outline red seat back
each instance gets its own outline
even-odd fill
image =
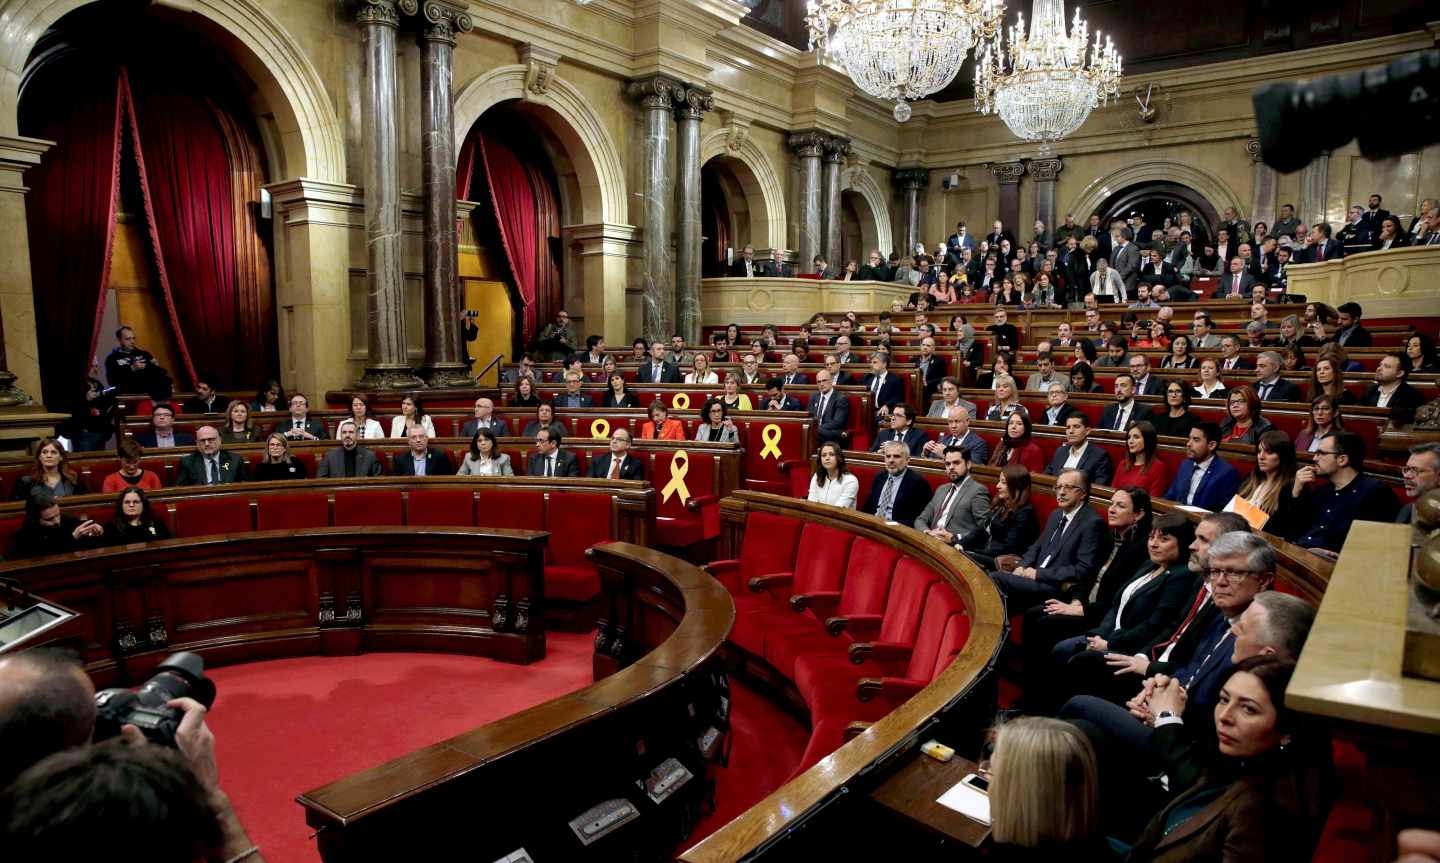
[[[971,629],[971,619],[968,613],[962,610],[949,618],[935,658],[935,663],[928,679],[933,680],[960,654],[968,640]]]
[[[322,492],[294,494],[263,494],[257,496],[257,525],[260,530],[318,528],[330,526],[328,496]]]
[[[739,557],[739,572],[741,581],[746,582],[756,576],[793,571],[797,549],[803,522],[789,517],[754,511],[746,520],[744,537]]]
[[[930,587],[921,617],[915,644],[908,664],[906,677],[915,680],[930,680],[944,647],[954,641],[950,637],[950,619],[964,611],[961,600],[947,584],[937,582]]]
[[[538,489],[520,491],[512,490],[484,490],[480,493],[475,522],[476,526],[512,529],[535,529],[545,523],[543,516],[545,507],[544,492]]]
[[[900,559],[895,568],[877,640],[897,644],[914,644],[925,602],[932,585],[939,581],[939,577],[928,567],[910,558]]]
[[[883,614],[899,554],[898,550],[867,538],[858,538],[854,542],[849,554],[839,612],[841,616],[860,614]]]
[[[850,549],[854,536],[847,531],[814,523],[805,525],[802,531],[794,572],[793,593],[832,592],[840,591],[843,583]]]
[[[614,498],[603,494],[570,494],[546,492],[546,527],[551,533],[547,554],[549,561],[560,565],[575,565],[586,563],[585,552],[591,545],[615,539],[612,527]]]
[[[409,492],[406,524],[418,526],[450,526],[469,527],[474,525],[474,492],[462,489],[416,489]]]
[[[347,490],[337,491],[334,496],[334,525],[338,527],[347,526],[396,526],[404,524],[400,489],[388,490]]]
[[[174,527],[176,536],[196,536],[250,531],[255,529],[248,496],[239,494],[190,499],[180,499],[175,501]]]

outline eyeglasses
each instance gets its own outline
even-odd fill
[[[1315,456],[1324,455],[1336,457],[1342,454],[1340,451],[1318,449],[1313,452]]]
[[[1402,476],[1410,477],[1411,476],[1416,476],[1422,473],[1435,473],[1435,469],[1425,468],[1420,468],[1409,466],[1405,466],[1401,468]]]
[[[1250,570],[1211,568],[1208,572],[1210,579],[1216,581],[1239,581],[1244,579],[1245,577],[1260,574],[1255,570]]]
[[[1056,483],[1053,487],[1056,492],[1064,491],[1071,492],[1077,492],[1082,491],[1082,487],[1077,485]]]

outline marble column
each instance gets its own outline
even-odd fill
[[[1028,173],[1034,178],[1036,186],[1036,219],[1043,221],[1050,236],[1054,237],[1057,226],[1057,217],[1055,195],[1057,177],[1064,167],[1062,160],[1058,157],[1054,158],[1031,160],[1028,166]],[[1011,228],[1020,236],[1030,235],[1031,231],[1027,227],[1023,232],[1018,224]]]
[[[798,228],[796,271],[810,271],[813,259],[820,252],[822,243],[821,188],[821,154],[829,138],[821,132],[811,131],[789,136],[788,144],[800,160],[800,179],[797,216]]]
[[[1251,225],[1262,221],[1272,226],[1277,215],[1278,183],[1278,173],[1262,161],[1260,142],[1258,138],[1251,138],[1246,141],[1245,150],[1253,161],[1253,191],[1249,217]]]
[[[651,338],[668,338],[674,331],[676,301],[671,249],[673,230],[673,128],[672,111],[677,95],[684,97],[684,84],[666,76],[655,75],[628,83],[627,94],[641,105],[644,113],[645,139],[643,185],[644,211],[642,219],[644,272],[643,313],[644,334]]]
[[[1013,231],[1017,237],[1025,236],[1019,225],[1019,196],[1018,185],[1026,170],[1025,164],[1018,162],[991,163],[986,166],[999,185],[998,217],[1008,230]]]
[[[920,242],[920,192],[927,187],[930,175],[928,169],[920,168],[898,169],[893,179],[903,192],[905,221],[904,247],[901,251],[902,258],[915,254],[915,246]]]
[[[708,90],[688,86],[682,93],[678,93],[675,114],[678,126],[676,141],[676,332],[682,335],[689,344],[699,344],[701,335],[701,311],[700,292],[702,231],[701,208],[701,123],[705,111],[713,109],[714,97]]]
[[[458,240],[456,230],[456,163],[453,110],[453,57],[457,33],[469,32],[474,22],[463,9],[437,0],[428,0],[422,5],[423,21],[419,37],[421,70],[422,180],[424,206],[424,306],[425,354],[422,376],[430,387],[467,387],[474,385],[461,332],[462,287],[458,278]]]
[[[400,21],[401,4],[414,8],[413,0],[355,0],[354,9],[362,40],[362,135],[365,146],[362,171],[367,245],[367,323],[368,353],[365,370],[356,387],[367,389],[414,388],[422,385],[408,361],[404,294],[399,170],[400,150],[397,117],[396,37]]]
[[[825,144],[823,160],[824,218],[824,236],[823,253],[831,268],[838,274],[843,268],[842,256],[841,173],[846,157],[850,151],[850,139],[834,137]]]
[[[24,178],[25,171],[40,164],[44,155],[53,145],[51,141],[14,136],[0,136],[0,235],[0,407],[31,404],[42,400],[38,346],[25,197],[28,190]]]
[[[1300,178],[1299,218],[1310,226],[1327,221],[1326,206],[1330,152],[1323,152],[1317,156],[1302,170]]]

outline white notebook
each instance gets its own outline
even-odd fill
[[[937,803],[988,826],[990,822],[990,801],[989,796],[963,783],[958,783],[939,797]]]

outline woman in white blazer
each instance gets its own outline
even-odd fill
[[[412,395],[406,395],[401,401],[401,414],[392,419],[390,434],[390,438],[406,438],[408,426],[417,424],[422,426],[426,432],[428,438],[436,438],[436,432],[430,417],[425,411],[419,397]]]
[[[379,439],[384,437],[384,432],[380,422],[370,417],[369,402],[360,395],[355,395],[352,399],[352,417],[356,424],[359,437],[363,439]],[[336,439],[338,440],[340,435],[339,428],[337,422]]]
[[[846,470],[843,452],[839,444],[830,442],[822,445],[819,454],[819,465],[811,479],[807,500],[844,508],[854,509],[858,494],[859,486],[858,478]]]

